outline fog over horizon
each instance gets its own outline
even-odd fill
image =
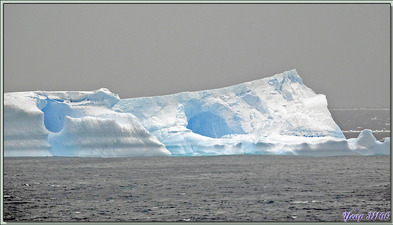
[[[317,93],[326,95],[330,108],[390,108],[390,4],[14,4],[6,3],[4,7],[4,92],[41,90],[46,91],[83,91],[96,90],[104,87],[123,98],[164,95],[187,91],[193,91],[220,88],[267,77],[289,70],[296,69],[306,85]]]

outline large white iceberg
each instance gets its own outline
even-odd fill
[[[124,156],[181,155],[187,156],[245,154],[276,154],[325,156],[358,154],[363,155],[390,154],[390,137],[382,143],[375,139],[370,130],[363,131],[358,138],[346,140],[341,130],[333,120],[327,108],[326,96],[314,92],[303,84],[302,80],[294,69],[274,76],[219,89],[193,92],[186,92],[163,96],[122,99],[105,89],[89,92],[47,92],[41,91],[31,92],[5,93],[4,100],[4,142],[5,156],[101,156],[105,157]]]

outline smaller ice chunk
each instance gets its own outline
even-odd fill
[[[389,155],[390,153],[390,137],[386,138],[383,143],[379,141],[372,135],[372,131],[368,129],[366,129],[361,132],[357,138],[352,138],[347,140],[349,144],[350,148],[359,154],[366,155]]]
[[[355,145],[363,147],[370,148],[374,147],[378,142],[376,138],[372,135],[372,131],[370,129],[366,129],[362,131],[361,132],[358,137],[354,143]]]

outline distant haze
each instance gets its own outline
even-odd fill
[[[316,92],[327,96],[330,108],[357,107],[390,107],[390,4],[4,4],[4,92],[39,90],[93,90],[105,87],[124,98],[170,94],[178,92],[217,88],[262,78],[296,68],[305,84]]]

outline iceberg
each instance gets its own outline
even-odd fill
[[[341,130],[334,121],[328,109],[325,95],[317,94],[305,85],[295,69],[274,76],[219,89],[180,93],[162,96],[122,99],[105,88],[94,91],[58,91],[47,92],[43,91],[4,93],[4,156],[71,156],[94,157],[151,156],[197,156],[254,154],[273,155],[306,155],[317,156],[390,154],[390,138],[386,138],[384,142],[377,141],[370,130],[364,130],[356,139],[346,139]]]

